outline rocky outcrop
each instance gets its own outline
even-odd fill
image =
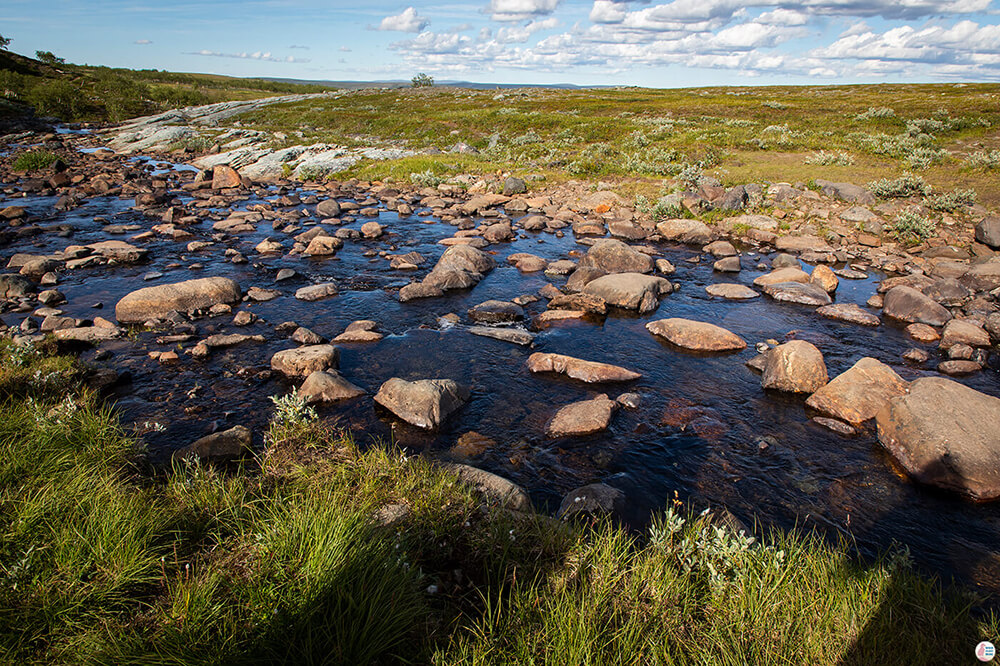
[[[1000,419],[1000,399],[982,393],[952,380],[939,377],[923,377],[911,382],[909,394],[892,399],[879,412],[876,418],[879,439],[911,477],[920,482],[966,495],[976,500],[991,500],[1000,497]]]
[[[470,395],[470,389],[450,379],[442,379],[407,381],[400,378],[391,378],[382,385],[374,399],[378,403],[406,422],[423,429],[436,429],[452,413],[464,405]]]
[[[682,348],[694,351],[705,352],[734,351],[746,348],[746,341],[724,328],[705,322],[679,318],[670,318],[648,323],[646,327],[652,334],[664,338],[670,343]]]
[[[232,304],[238,302],[242,295],[239,285],[231,279],[222,277],[208,277],[176,283],[143,288],[129,293],[116,304],[116,317],[120,323],[141,323],[151,319],[163,318],[173,311],[184,312],[206,309],[218,304]]]

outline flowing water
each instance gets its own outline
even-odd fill
[[[657,312],[641,316],[618,311],[595,321],[566,323],[539,333],[533,349],[468,334],[467,308],[489,299],[508,300],[565,279],[520,273],[504,261],[513,252],[530,252],[552,260],[587,251],[568,231],[563,239],[548,233],[522,232],[516,242],[489,246],[499,265],[476,288],[401,304],[395,294],[414,274],[389,269],[387,258],[362,256],[365,250],[418,251],[429,260],[416,274],[422,277],[446,248],[436,242],[453,234],[453,226],[418,214],[405,218],[384,209],[379,218],[388,235],[376,240],[349,241],[334,258],[257,256],[252,248],[267,236],[292,244],[265,221],[255,233],[231,237],[200,252],[186,253],[186,243],[158,237],[138,244],[151,252],[148,264],[63,271],[58,287],[69,301],[59,308],[72,317],[112,316],[117,299],[140,287],[214,275],[230,276],[242,285],[280,289],[282,296],[270,302],[243,304],[261,320],[243,329],[231,326],[231,316],[198,319],[199,338],[218,331],[262,334],[267,340],[214,351],[209,360],[199,361],[182,354],[179,364],[161,365],[146,354],[171,348],[156,343],[157,332],[106,343],[115,369],[130,371],[132,379],[115,396],[124,422],[142,432],[156,461],[215,428],[244,424],[261,433],[273,408],[269,397],[290,391],[292,384],[266,372],[273,352],[295,346],[273,327],[289,319],[331,339],[356,319],[374,319],[387,337],[376,343],[340,345],[340,373],[372,395],[387,378],[451,378],[473,387],[472,399],[433,435],[403,424],[365,398],[319,409],[321,416],[357,431],[360,442],[393,439],[412,450],[446,458],[459,435],[474,430],[495,440],[497,445],[472,463],[523,484],[538,508],[554,511],[564,493],[587,482],[602,481],[626,491],[630,523],[639,527],[674,498],[725,507],[744,520],[765,527],[816,526],[832,537],[850,538],[866,555],[897,542],[906,545],[923,568],[993,591],[1000,590],[1000,504],[976,504],[914,484],[896,470],[871,431],[845,438],[810,422],[802,399],[762,391],[759,376],[743,364],[755,354],[752,343],[770,338],[808,340],[822,349],[832,378],[866,355],[890,364],[905,380],[932,373],[901,361],[901,353],[915,344],[889,321],[875,329],[823,319],[809,307],[776,303],[764,297],[741,302],[712,299],[703,290],[711,282],[753,282],[759,257],[746,253],[739,276],[713,274],[711,260],[688,262],[698,251],[674,245],[657,248],[676,265],[679,291],[663,299]],[[27,197],[6,202],[27,207],[41,226],[65,229],[20,237],[0,250],[4,260],[16,252],[50,253],[71,245],[130,236],[107,234],[105,224],[138,224],[141,231],[156,223],[131,208],[132,200],[95,197],[70,212],[56,213],[53,198]],[[607,432],[585,438],[547,440],[544,426],[560,406],[607,391],[613,397],[630,390],[643,396],[639,409],[618,411]],[[665,317],[683,317],[719,323],[750,342],[749,348],[736,354],[696,355],[670,348],[645,331],[646,322]],[[597,388],[567,379],[529,374],[525,360],[534,351],[554,352],[623,366],[643,374],[636,382]],[[865,303],[883,276],[874,273],[867,280],[841,280],[835,302]],[[341,286],[339,296],[311,304],[294,299],[296,288],[330,278]],[[992,395],[1000,395],[997,368],[959,380]],[[243,252],[251,262],[236,266],[222,255],[227,246]],[[300,278],[274,283],[278,268],[295,268]],[[192,229],[198,240],[210,239],[210,220]],[[465,323],[449,326],[438,321],[445,313],[457,313]],[[5,313],[3,323],[17,326],[26,315]],[[145,169],[166,174],[173,165],[149,163]],[[529,314],[544,310],[544,300],[526,307]],[[164,275],[147,283],[142,276],[154,271]],[[239,209],[262,200],[253,197],[236,205]]]

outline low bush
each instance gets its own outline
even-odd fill
[[[47,151],[27,151],[20,154],[12,163],[12,169],[16,171],[31,171],[44,169],[49,167],[60,158],[55,154]]]

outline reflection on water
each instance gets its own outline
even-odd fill
[[[500,266],[473,289],[400,305],[394,293],[412,274],[389,269],[387,258],[363,255],[366,251],[419,252],[429,259],[418,273],[421,277],[446,248],[436,242],[455,230],[445,223],[383,211],[379,219],[388,235],[375,241],[349,241],[336,257],[320,259],[255,255],[253,248],[268,236],[291,248],[291,238],[263,222],[256,233],[226,239],[200,252],[187,253],[186,244],[157,237],[143,243],[152,257],[146,265],[92,268],[63,273],[59,287],[70,302],[61,308],[74,317],[110,316],[119,297],[140,286],[214,275],[232,276],[245,289],[254,286],[279,289],[284,295],[270,302],[244,304],[261,319],[245,329],[231,326],[231,316],[197,321],[201,337],[218,331],[263,334],[268,342],[215,351],[208,362],[183,356],[177,365],[161,366],[146,354],[163,349],[152,332],[109,344],[114,367],[131,371],[132,381],[117,397],[126,423],[158,422],[166,429],[145,436],[158,460],[214,428],[241,423],[262,430],[271,410],[270,396],[290,390],[291,384],[266,372],[273,352],[295,345],[274,332],[275,325],[291,320],[331,339],[356,319],[375,319],[387,337],[377,343],[341,345],[340,372],[372,395],[387,378],[452,378],[473,386],[471,401],[433,435],[401,424],[365,398],[320,410],[322,416],[359,431],[359,442],[391,438],[413,449],[444,457],[460,435],[474,429],[498,443],[473,463],[524,484],[538,506],[554,509],[563,493],[581,484],[601,479],[626,491],[632,523],[638,526],[675,496],[726,506],[739,517],[768,526],[817,525],[832,535],[850,535],[867,554],[897,541],[908,545],[919,563],[946,575],[956,574],[991,591],[1000,588],[995,552],[1000,550],[1000,504],[976,505],[913,485],[896,472],[871,432],[845,439],[809,422],[801,399],[762,392],[758,376],[744,366],[758,340],[791,336],[810,340],[823,351],[831,378],[864,356],[875,356],[909,380],[926,373],[899,360],[911,343],[890,323],[874,329],[819,318],[807,307],[775,303],[765,298],[736,302],[709,298],[703,287],[714,282],[738,281],[749,285],[759,272],[750,268],[736,277],[713,274],[710,262],[686,263],[697,252],[687,247],[663,247],[662,254],[679,268],[673,279],[682,286],[647,317],[614,312],[602,321],[564,323],[540,333],[533,350],[467,333],[465,310],[487,299],[511,299],[565,279],[521,274],[503,260],[513,252],[530,252],[554,261],[582,248],[572,238],[532,232],[512,243],[490,246]],[[53,198],[16,199],[47,225],[71,225],[70,238],[51,233],[21,236],[2,249],[5,258],[17,252],[45,253],[106,239],[104,224],[138,223],[144,231],[156,222],[129,208],[131,200],[94,198],[72,212],[55,214]],[[605,392],[614,397],[629,390],[642,394],[640,408],[617,412],[607,433],[573,440],[546,440],[544,426],[560,406]],[[668,347],[645,331],[645,322],[661,317],[684,317],[714,322],[749,340],[749,349],[731,355],[690,355]],[[524,366],[529,353],[540,350],[613,363],[642,373],[642,379],[625,385],[593,387],[559,377],[530,375]],[[341,284],[341,295],[315,304],[297,301],[292,293],[303,284],[331,279]],[[881,275],[864,280],[841,280],[836,301],[865,304]],[[961,380],[989,394],[1000,394],[995,368]],[[251,262],[236,266],[223,257],[226,247],[241,251]],[[275,284],[278,268],[293,267],[302,277]],[[465,323],[444,329],[437,320],[448,312],[460,315]],[[198,239],[211,240],[210,220],[193,230]],[[152,271],[164,273],[156,282],[143,283],[142,276]],[[7,313],[2,321],[17,325],[24,316]],[[543,300],[525,308],[531,314],[545,309]],[[154,164],[155,173],[165,173],[170,165]],[[250,197],[239,208],[261,201]],[[357,229],[367,218],[346,225]]]

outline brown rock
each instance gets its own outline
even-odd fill
[[[335,367],[338,360],[338,352],[336,347],[327,344],[302,346],[298,348],[276,352],[271,358],[271,368],[287,376],[308,376],[314,372]]]
[[[212,189],[223,189],[240,187],[242,183],[241,177],[237,171],[231,167],[226,165],[218,165],[213,168],[212,185]]]
[[[335,370],[318,370],[309,374],[298,391],[299,396],[308,403],[323,402],[336,402],[351,399],[364,395],[365,391],[348,381]]]
[[[240,300],[242,293],[238,284],[230,279],[222,277],[211,277],[143,288],[129,293],[116,304],[116,318],[123,323],[141,323],[151,319],[163,318],[172,311],[184,312],[209,308],[215,305],[236,303]]]
[[[527,364],[530,371],[534,373],[545,372],[556,372],[589,383],[615,382],[630,381],[638,379],[643,375],[618,366],[604,363],[583,360],[568,356],[556,354],[535,352],[529,358]]]
[[[382,385],[375,397],[375,401],[403,420],[417,427],[425,429],[435,429],[452,413],[461,407],[469,399],[470,389],[450,379],[407,381],[400,378],[391,378]]]
[[[900,285],[891,288],[884,296],[883,311],[885,315],[898,320],[913,323],[922,323],[932,326],[942,326],[953,317],[951,313],[946,309],[921,292],[905,285]]]
[[[828,379],[826,366],[821,352],[813,344],[800,340],[793,340],[768,351],[762,381],[762,388],[798,393],[814,393],[827,383]]]
[[[866,310],[855,304],[831,304],[817,308],[816,313],[823,317],[866,326],[879,326],[881,322],[878,316]]]
[[[603,394],[594,399],[576,402],[562,407],[547,426],[547,436],[552,437],[582,436],[602,431],[606,429],[617,406],[616,402],[609,399],[607,395]]]
[[[905,394],[908,385],[891,368],[873,358],[864,357],[848,370],[836,377],[809,397],[805,403],[817,411],[844,421],[856,427],[875,416],[885,403],[891,398]]]
[[[648,323],[645,327],[653,334],[667,339],[670,343],[688,350],[708,352],[743,350],[747,344],[742,338],[723,328],[709,323],[679,318],[670,318]]]

